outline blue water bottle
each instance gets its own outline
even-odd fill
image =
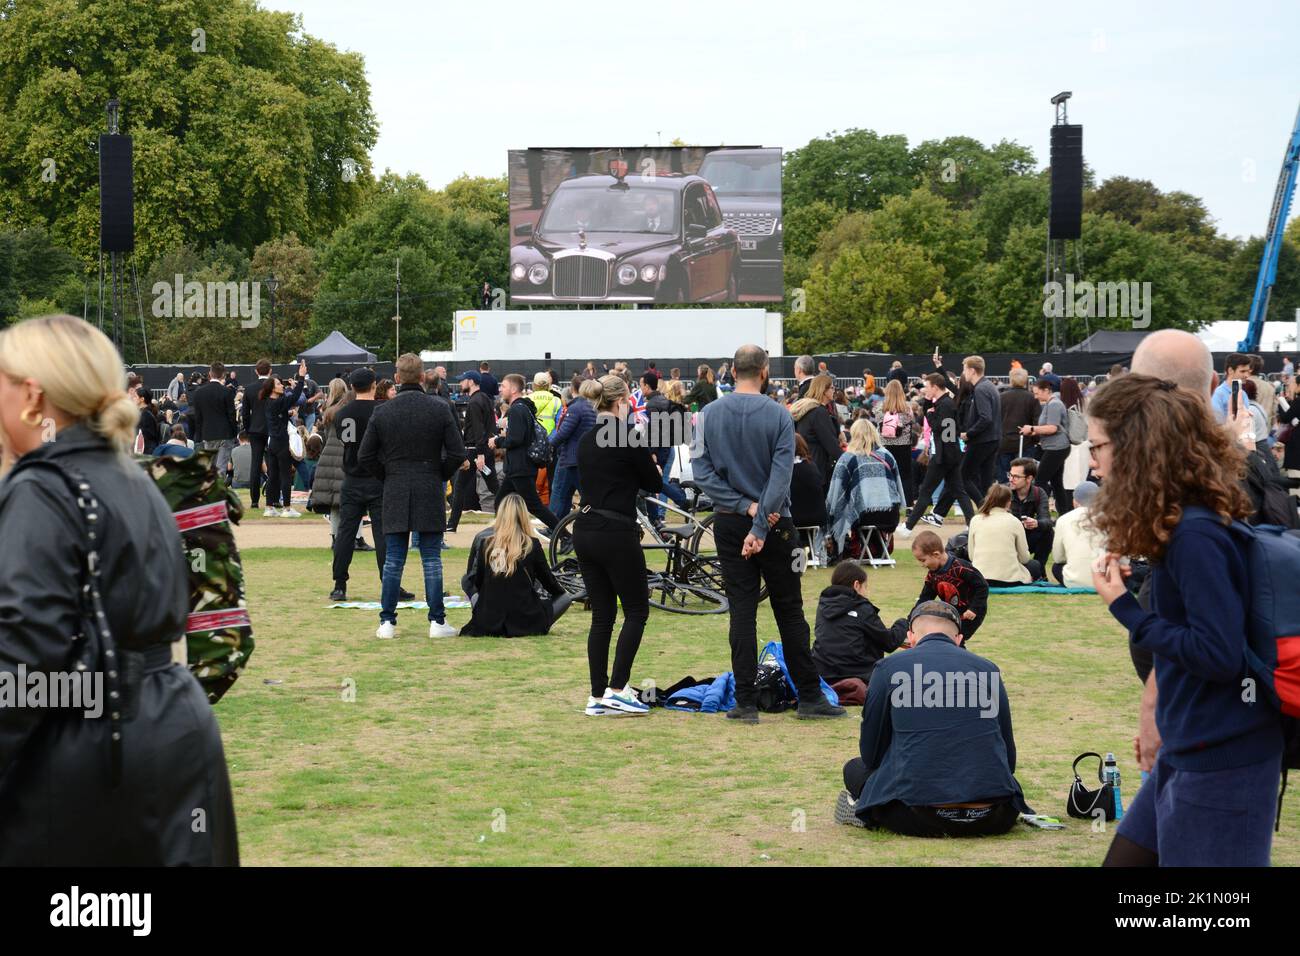
[[[1107,752],[1104,763],[1104,781],[1113,787],[1114,811],[1114,817],[1115,821],[1122,819],[1123,811],[1120,788],[1121,779],[1114,754]]]

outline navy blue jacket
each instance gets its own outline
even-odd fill
[[[1129,630],[1133,645],[1153,653],[1158,691],[1156,722],[1162,738],[1161,756],[1175,769],[1204,771],[1239,767],[1280,757],[1282,746],[1281,724],[1276,710],[1260,693],[1254,702],[1243,701],[1244,691],[1247,607],[1250,585],[1246,572],[1246,557],[1221,518],[1201,506],[1187,506],[1163,558],[1151,571],[1151,611],[1144,611],[1128,592],[1110,604],[1111,614]]]
[[[596,413],[593,405],[587,399],[579,397],[572,400],[566,409],[559,423],[549,439],[553,447],[558,450],[557,468],[577,467],[578,440],[596,425]]]
[[[871,809],[897,800],[910,807],[1013,799],[1022,812],[1027,811],[1014,773],[1016,753],[1008,698],[997,665],[964,649],[942,633],[929,634],[911,649],[896,652],[877,663],[869,683],[860,736],[860,752],[869,774],[856,808],[859,817]],[[952,675],[972,675],[972,681],[962,683],[964,706],[952,697],[938,699],[950,706],[936,706],[924,693],[936,676],[944,686]],[[987,710],[979,702],[981,679],[987,694]]]

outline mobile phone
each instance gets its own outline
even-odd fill
[[[1241,381],[1235,379],[1231,384],[1231,393],[1230,418],[1235,419],[1237,414],[1238,409],[1239,395],[1241,387]]]

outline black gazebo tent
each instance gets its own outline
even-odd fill
[[[330,363],[346,365],[367,365],[377,362],[376,355],[355,344],[336,329],[321,342],[298,355],[296,359],[316,363]]]

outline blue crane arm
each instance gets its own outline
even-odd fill
[[[1238,345],[1238,352],[1250,353],[1258,350],[1262,336],[1272,290],[1275,283],[1280,251],[1289,210],[1295,190],[1300,162],[1300,112],[1298,112],[1280,172],[1250,311],[1245,338]]]

